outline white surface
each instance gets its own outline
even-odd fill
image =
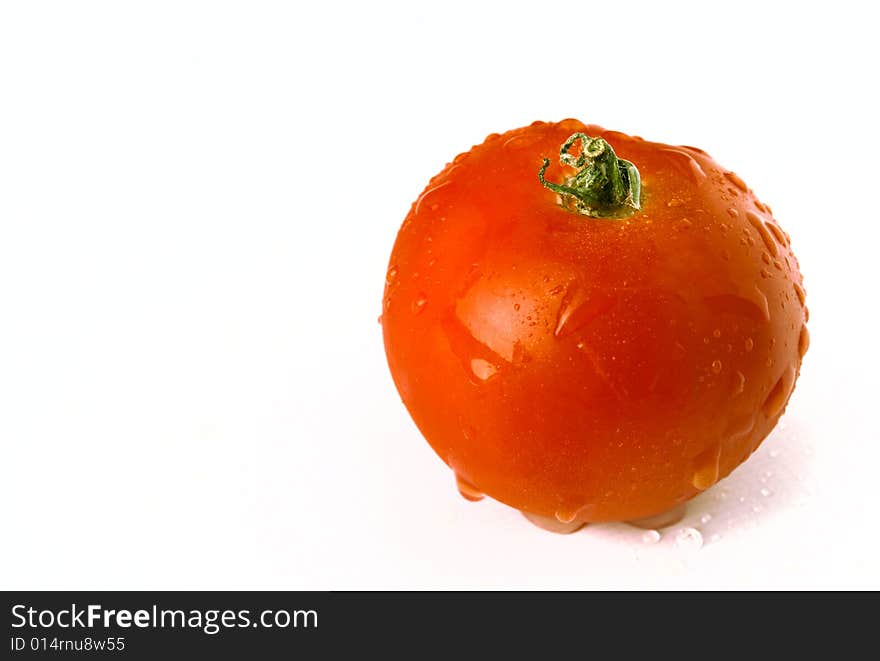
[[[867,3],[770,4],[575,3],[542,10],[540,3],[431,3],[422,8],[374,3],[3,3],[0,29],[0,586],[10,588],[307,588],[880,587],[877,511],[880,440],[876,427],[878,354],[877,255],[878,250],[876,65],[880,57]],[[567,537],[543,533],[500,504],[464,502],[454,490],[452,476],[417,433],[395,392],[384,361],[378,316],[387,259],[400,222],[431,174],[489,133],[567,115],[664,142],[701,146],[751,184],[790,234],[806,278],[812,344],[784,424],[734,476],[695,501],[687,520],[652,545],[626,525],[599,525]],[[689,551],[674,540],[683,525],[701,529],[704,547]]]

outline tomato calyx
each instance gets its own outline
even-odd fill
[[[640,209],[641,183],[639,172],[633,163],[617,157],[611,145],[602,138],[592,138],[580,132],[571,135],[563,144],[560,150],[560,163],[579,170],[562,185],[548,181],[543,177],[551,161],[545,158],[538,174],[539,180],[543,186],[555,192],[561,197],[563,208],[585,215],[598,218],[620,218],[628,216]],[[572,154],[571,149],[580,140],[580,154]]]

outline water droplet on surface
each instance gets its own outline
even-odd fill
[[[721,445],[716,445],[702,453],[695,458],[695,471],[692,477],[692,483],[694,487],[701,491],[707,489],[716,483],[719,478],[719,467],[721,451]]]
[[[713,361],[711,365],[711,369],[713,373],[718,374],[722,371],[722,362],[717,359]]]
[[[660,541],[662,537],[660,533],[656,530],[647,530],[642,534],[641,538],[643,543],[648,544],[654,544]]]
[[[521,307],[522,306],[518,303],[517,303],[513,305],[515,311],[519,311]]]
[[[678,548],[687,551],[696,551],[703,547],[703,537],[699,530],[692,528],[683,528],[676,533],[675,541]]]
[[[752,351],[754,347],[754,340],[750,337],[745,339],[745,351],[748,352]]]
[[[796,282],[792,284],[796,294],[801,306],[805,306],[805,295],[806,297],[805,291],[802,286],[801,286]]]
[[[388,269],[386,276],[386,285],[389,285],[393,283],[398,273],[398,270],[396,266],[393,266]]]
[[[738,210],[732,207],[731,207],[727,209],[727,213],[731,216],[733,217],[737,217],[740,215],[739,214]]]
[[[472,484],[457,474],[455,474],[457,488],[462,497],[469,501],[474,502],[481,500],[486,496],[481,492]]]
[[[765,487],[760,490],[761,495],[765,497],[767,497],[771,496],[773,492],[769,489]]]
[[[716,533],[711,535],[710,540],[709,538],[710,543],[716,543],[721,540],[721,535]]]
[[[771,458],[775,458],[779,456],[781,452],[777,449],[773,449],[769,451],[769,455]]]
[[[412,312],[417,315],[421,313],[424,309],[427,302],[427,297],[421,293],[412,303]]]
[[[480,358],[473,358],[470,364],[471,370],[476,377],[482,381],[486,381],[498,372],[498,368],[487,360]]]
[[[756,513],[761,513],[759,512],[763,511],[763,507],[760,505],[757,504],[752,507],[752,511]]]
[[[712,519],[713,518],[711,514],[705,513],[707,514],[702,515],[700,519],[700,522],[705,525],[705,524],[709,523]]]
[[[713,332],[713,337],[718,338],[720,338],[721,334],[721,330],[716,328]]]

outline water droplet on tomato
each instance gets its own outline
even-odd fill
[[[522,511],[523,516],[532,523],[541,529],[560,534],[569,534],[575,532],[586,524],[576,520],[569,523],[562,523],[554,517],[548,517],[531,513],[530,512]]]
[[[712,447],[697,456],[694,461],[695,469],[691,482],[694,487],[701,491],[707,489],[716,483],[719,479],[721,444]]]
[[[498,372],[498,368],[487,360],[480,358],[473,358],[470,363],[473,374],[482,381],[486,381]]]
[[[788,242],[786,238],[784,233],[779,226],[774,223],[776,222],[769,222],[766,224],[768,229],[772,234],[778,243],[783,246],[787,246]]]
[[[754,341],[751,337],[747,337],[745,341],[745,350],[746,352],[750,352],[753,350],[754,346]]]
[[[414,210],[414,215],[418,215],[422,205],[428,197],[440,189],[451,184],[453,180],[447,180],[423,192],[416,202]],[[453,162],[455,163],[458,158],[457,156]]]
[[[391,285],[397,277],[398,271],[397,266],[391,266],[388,270],[386,276],[386,285]]]
[[[755,303],[761,310],[765,321],[770,321],[770,313],[769,304],[765,293],[756,285],[752,291]]]
[[[599,291],[590,292],[575,285],[570,285],[563,296],[560,305],[557,315],[557,321],[554,333],[555,337],[564,337],[591,322],[612,308],[617,301],[606,293]]]
[[[744,388],[746,379],[743,373],[739,371],[735,371],[733,379],[733,388],[732,393],[734,397],[744,392]]]
[[[749,289],[744,290],[742,294],[724,294],[705,297],[703,301],[712,311],[718,314],[737,314],[746,316],[757,321],[769,321],[770,317],[769,305],[766,296],[756,285]]]
[[[662,536],[657,530],[647,530],[642,534],[641,539],[643,543],[648,544],[655,544],[661,540]]]
[[[671,161],[680,169],[686,169],[687,173],[691,176],[695,183],[700,184],[707,176],[701,165],[692,155],[681,149],[671,148],[661,150],[664,152],[679,157]],[[686,167],[681,168],[682,165]]]
[[[773,236],[762,219],[758,215],[751,211],[746,211],[746,218],[761,238],[767,250],[772,257],[777,257],[779,254],[778,246]]]
[[[802,307],[805,305],[805,295],[806,297],[805,291],[802,286],[795,282],[793,285],[794,290],[799,301]]]
[[[378,324],[381,325],[382,325],[383,321],[383,315],[380,314],[377,319]]]
[[[633,520],[627,521],[628,524],[643,529],[657,529],[667,527],[675,524],[682,520],[686,514],[687,508],[686,504],[682,503],[667,511],[654,515]]]
[[[809,333],[806,326],[803,326],[800,332],[798,343],[798,349],[799,357],[802,358],[804,357],[809,347],[810,342],[810,338]]]
[[[726,172],[725,175],[733,184],[743,192],[747,192],[748,189],[745,183],[738,175],[733,172]]]
[[[574,521],[577,515],[577,511],[570,511],[560,510],[555,512],[555,519],[561,523],[566,524],[570,523]]]
[[[427,302],[427,298],[424,294],[420,294],[412,303],[412,310],[414,314],[420,314],[424,309]]]
[[[722,369],[722,362],[717,359],[712,362],[711,367],[712,372],[716,374],[720,373]]]
[[[675,538],[676,546],[681,549],[687,551],[696,551],[702,548],[703,544],[703,537],[699,530],[690,527],[683,528],[677,532]]]
[[[771,389],[766,398],[762,406],[762,411],[767,418],[772,418],[781,413],[787,401],[794,383],[794,371],[789,365]]]
[[[486,496],[471,483],[465,479],[460,475],[456,473],[455,476],[457,488],[462,497],[469,501],[474,502],[481,500]]]

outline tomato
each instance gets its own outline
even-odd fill
[[[745,183],[698,148],[662,145],[570,119],[557,123],[537,123],[486,139],[435,176],[413,205],[399,232],[388,267],[381,319],[388,364],[402,400],[425,439],[456,474],[463,494],[474,499],[486,494],[528,514],[552,518],[564,524],[638,519],[671,510],[717,482],[749,457],[777,423],[792,392],[808,342],[802,278],[787,235]],[[574,174],[578,155],[603,151],[612,161],[593,162],[590,174]],[[594,200],[620,183],[631,186],[609,206]],[[565,142],[564,163],[545,164]],[[581,198],[569,193],[585,182],[595,188]]]

